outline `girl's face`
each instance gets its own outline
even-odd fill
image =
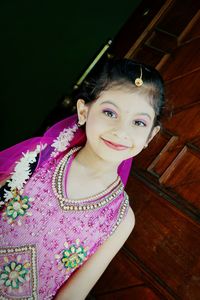
[[[143,149],[159,130],[159,126],[157,126],[152,129],[155,113],[153,108],[150,103],[149,98],[139,91],[135,91],[131,92],[130,90],[117,87],[113,87],[101,93],[98,99],[89,104],[85,104],[84,100],[78,99],[77,106],[79,121],[82,124],[86,122],[86,131],[87,141],[86,145],[99,157],[104,160],[117,163],[129,158],[137,155]]]

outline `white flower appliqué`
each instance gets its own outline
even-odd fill
[[[12,198],[13,198],[13,193],[12,192],[5,189],[4,190],[4,196],[5,202],[7,202]],[[3,206],[4,202],[1,203]]]
[[[51,145],[54,149],[54,150],[51,154],[52,157],[56,157],[58,154],[58,153],[63,151],[67,149],[67,148],[70,144],[70,142],[73,138],[74,137],[74,133],[77,131],[78,127],[76,124],[72,127],[66,128],[62,131],[60,133],[58,137],[54,140],[52,145]]]
[[[11,192],[5,189],[4,190],[5,193],[4,196],[6,202],[13,198],[13,190],[17,190],[21,191],[22,190],[25,183],[26,183],[30,176],[31,172],[30,168],[30,164],[36,162],[36,158],[39,153],[48,145],[46,144],[44,145],[37,145],[36,149],[33,151],[27,151],[26,153],[22,153],[22,157],[19,162],[16,162],[16,165],[13,172],[10,174],[12,175],[10,179],[8,181],[7,179],[8,187],[10,187]]]

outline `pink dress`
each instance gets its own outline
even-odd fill
[[[68,200],[66,186],[68,172],[72,161],[77,152],[74,152],[71,156],[67,156],[65,152],[56,157],[51,156],[44,164],[37,168],[25,186],[22,194],[10,200],[2,214],[0,262],[0,286],[3,299],[52,299],[62,284],[96,252],[98,248],[116,229],[126,214],[129,206],[128,197],[124,191],[124,186],[120,179],[117,181],[105,191],[100,194],[86,199],[74,200]],[[60,197],[59,190],[63,193]]]

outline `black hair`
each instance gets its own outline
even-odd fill
[[[138,90],[147,94],[150,99],[155,112],[154,126],[160,125],[160,118],[162,114],[165,99],[164,94],[164,85],[163,80],[160,74],[156,69],[151,66],[128,59],[110,59],[106,61],[103,65],[101,64],[93,70],[82,84],[74,95],[74,100],[81,98],[87,103],[96,100],[100,96],[101,92],[105,91],[113,86],[118,86],[122,85]],[[135,86],[135,79],[142,77],[143,84],[140,86]]]

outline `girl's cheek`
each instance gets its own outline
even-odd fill
[[[101,134],[104,130],[104,128],[103,124],[98,122],[98,121],[94,119],[95,120],[90,120],[90,123],[87,124],[88,128],[87,129],[88,133],[92,134],[93,135]]]

